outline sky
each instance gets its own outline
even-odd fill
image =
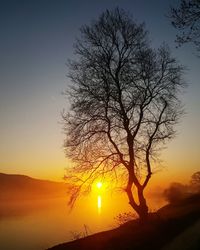
[[[23,174],[42,179],[63,180],[64,170],[69,164],[65,156],[63,148],[64,135],[62,129],[61,110],[68,109],[65,98],[62,94],[69,82],[66,76],[67,72],[66,61],[73,56],[73,42],[79,34],[79,28],[97,18],[104,10],[119,7],[131,13],[133,17],[138,23],[145,22],[153,48],[158,47],[164,42],[168,43],[174,56],[178,59],[180,63],[187,67],[185,78],[189,85],[182,98],[185,107],[186,113],[181,122],[177,127],[177,137],[171,142],[167,144],[167,148],[163,151],[161,156],[163,169],[154,175],[158,184],[162,181],[188,181],[192,173],[200,170],[200,160],[199,156],[200,142],[200,135],[199,131],[200,125],[200,85],[199,81],[200,75],[200,58],[195,57],[195,49],[189,45],[176,49],[175,40],[176,31],[171,25],[167,16],[170,4],[174,5],[179,1],[169,0],[103,0],[99,1],[87,0],[83,1],[73,0],[23,0],[1,0],[0,5],[0,30],[1,34],[0,47],[0,172],[19,174]]]

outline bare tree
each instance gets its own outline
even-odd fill
[[[177,8],[171,7],[170,13],[170,17],[172,21],[172,24],[175,28],[179,30],[179,34],[177,36],[176,41],[178,45],[179,46],[180,46],[185,43],[193,43],[197,49],[198,52],[200,52],[200,0],[180,0],[180,4]]]
[[[114,180],[122,181],[131,206],[137,212],[141,219],[146,220],[148,213],[148,207],[144,195],[144,191],[152,175],[152,163],[163,144],[174,136],[174,126],[183,112],[178,97],[178,93],[183,86],[182,75],[183,69],[171,55],[166,45],[161,46],[157,51],[150,48],[145,29],[143,24],[136,24],[127,13],[122,10],[116,9],[112,11],[105,11],[97,21],[93,21],[89,26],[83,26],[80,31],[82,36],[76,41],[75,48],[76,60],[69,62],[69,77],[72,83],[65,93],[70,100],[71,108],[68,113],[63,113],[64,125],[66,136],[65,145],[67,157],[74,163],[67,170],[66,177],[70,179],[71,204],[73,204],[80,193],[88,191],[92,183],[98,178],[108,178],[111,186]]]

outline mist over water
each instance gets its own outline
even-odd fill
[[[125,196],[115,195],[101,196],[101,206],[99,207],[98,195],[94,195],[89,197],[84,197],[78,201],[71,213],[67,203],[67,198],[61,198],[41,200],[17,201],[10,202],[12,201],[1,202],[0,211],[0,233],[1,237],[0,242],[0,249],[7,250],[41,250],[63,242],[73,240],[74,236],[80,233],[83,234],[92,234],[99,231],[106,230],[116,227],[116,222],[114,218],[120,213],[132,211],[128,205]],[[162,206],[166,202],[158,197],[149,197],[148,201],[151,209],[157,209]]]

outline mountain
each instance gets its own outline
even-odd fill
[[[23,175],[8,174],[0,173],[0,199],[1,201],[14,200],[19,200],[24,199],[22,200],[40,199],[47,198],[60,197],[66,195],[66,190],[65,183],[46,180],[42,180],[36,179]]]

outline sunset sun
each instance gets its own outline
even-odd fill
[[[101,189],[102,185],[102,182],[98,182],[96,185],[98,189]]]

